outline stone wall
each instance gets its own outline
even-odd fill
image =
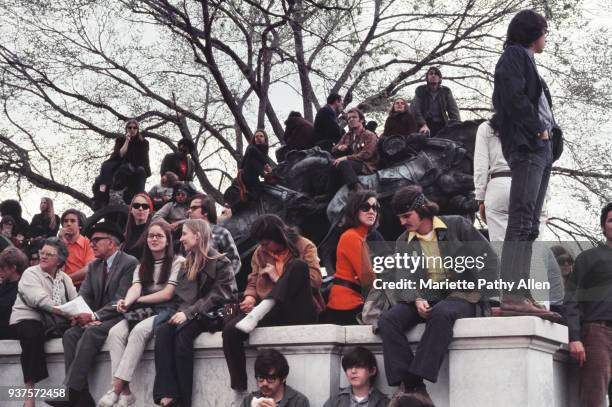
[[[576,400],[577,386],[574,380],[576,370],[567,353],[567,328],[533,317],[515,317],[511,318],[479,318],[458,320],[455,325],[454,338],[437,383],[426,383],[437,407],[570,407],[578,405]],[[273,347],[285,353],[290,365],[289,384],[309,397],[312,407],[320,407],[331,394],[347,384],[340,364],[343,348],[363,344],[375,353],[381,373],[377,379],[377,384],[381,390],[391,395],[395,389],[389,387],[385,380],[381,341],[368,326],[313,325],[303,326],[259,328],[254,331],[247,346],[247,362],[249,374],[249,389],[255,389],[253,363],[258,348]],[[209,407],[228,406],[231,393],[227,369],[223,355],[220,333],[210,334],[201,334],[195,343],[194,406]],[[139,365],[131,387],[137,398],[137,407],[153,406],[152,389],[155,372],[152,345],[150,344]],[[22,374],[19,360],[20,348],[18,341],[0,341],[0,382],[2,386],[22,385]],[[96,400],[110,388],[111,377],[109,356],[105,345],[89,375],[91,392]],[[51,340],[46,345],[48,368],[51,376],[40,385],[51,386],[60,385],[64,376],[64,367],[61,340]],[[420,325],[406,335],[416,349],[425,325]],[[0,401],[1,406],[22,406],[20,402]]]

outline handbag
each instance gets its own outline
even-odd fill
[[[24,304],[38,311],[40,316],[40,320],[43,326],[43,334],[46,339],[61,338],[66,330],[71,327],[70,321],[65,318],[43,310],[38,309],[29,305],[24,296],[20,293],[17,293]],[[68,299],[68,295],[67,288],[64,281],[63,282],[65,294],[65,298]]]
[[[128,329],[131,331],[137,324],[146,319],[157,315],[158,313],[157,309],[154,307],[142,305],[128,311],[124,313],[124,318],[128,324]]]

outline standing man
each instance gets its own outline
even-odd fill
[[[91,244],[96,260],[90,263],[79,294],[94,312],[80,314],[73,319],[74,326],[64,333],[63,342],[66,369],[65,384],[68,389],[68,401],[51,400],[46,402],[55,407],[74,407],[78,402],[79,407],[94,407],[95,403],[88,389],[88,374],[112,327],[123,319],[123,314],[117,313],[116,302],[123,298],[131,284],[134,270],[138,264],[138,259],[117,250],[124,238],[120,229],[113,223],[103,222],[93,226]]]
[[[439,67],[431,66],[426,73],[426,84],[416,88],[414,98],[412,103],[412,107],[417,123],[420,132],[434,137],[443,128],[452,122],[457,122],[461,120],[459,110],[451,91],[448,87],[441,85],[442,77]]]
[[[578,255],[575,261],[573,271],[567,283],[565,303],[569,334],[569,352],[580,363],[580,406],[585,407],[599,407],[603,405],[611,377],[612,361],[612,201],[602,209],[600,223],[606,240],[606,244],[585,251]]]
[[[377,169],[379,158],[377,142],[378,138],[375,133],[365,129],[365,116],[358,108],[352,108],[347,113],[347,119],[349,132],[344,134],[338,143],[332,148],[332,155],[337,157],[333,163],[333,165],[341,177],[343,181],[351,190],[355,188],[364,189],[358,181],[357,175],[365,175],[374,173]],[[335,187],[339,186],[335,183],[331,184]],[[335,190],[329,192],[335,192],[337,188],[331,188]],[[332,179],[339,179],[337,176]]]
[[[557,141],[561,141],[561,132],[555,122],[551,109],[551,99],[546,86],[539,74],[533,56],[544,51],[547,23],[544,17],[532,10],[523,10],[515,15],[509,25],[503,53],[495,68],[494,80],[493,103],[499,122],[499,134],[503,152],[511,171],[511,181],[508,211],[508,221],[501,261],[502,279],[514,282],[528,279],[530,275],[532,244],[539,234],[539,220],[549,181],[552,163],[560,154],[560,143],[554,152],[550,137],[555,136]],[[534,301],[528,289],[502,293],[501,315],[536,315],[546,319],[556,320],[561,317],[555,313],[548,313],[544,307]]]
[[[81,212],[72,208],[65,211],[61,216],[61,222],[62,228],[60,232],[60,236],[68,248],[69,255],[64,266],[64,272],[70,276],[75,286],[78,290],[86,276],[87,266],[95,257],[89,239],[81,234],[81,229],[85,221],[85,217]]]
[[[234,275],[239,273],[241,265],[240,255],[230,232],[224,227],[217,225],[217,216],[215,202],[212,198],[203,194],[199,194],[192,196],[188,208],[188,215],[189,219],[202,219],[208,222],[211,226],[213,246],[218,252],[224,254],[230,261]]]
[[[378,323],[379,333],[382,339],[385,370],[389,386],[403,385],[405,393],[397,392],[392,401],[420,402],[422,407],[434,407],[426,388],[424,380],[436,383],[439,371],[452,340],[454,323],[458,319],[478,316],[480,308],[479,303],[491,296],[494,292],[464,288],[438,290],[422,288],[421,282],[444,283],[448,282],[459,283],[473,282],[482,279],[492,282],[497,276],[497,256],[486,240],[465,217],[457,216],[436,216],[440,208],[424,196],[420,186],[406,186],[397,191],[392,200],[392,207],[405,231],[397,240],[396,253],[412,253],[413,258],[428,258],[414,269],[396,269],[396,281],[414,280],[414,289],[393,290],[397,303],[382,314]],[[415,355],[406,337],[406,331],[425,321],[426,327]],[[446,268],[447,258],[484,258],[482,267]]]
[[[344,132],[338,123],[338,115],[344,110],[343,99],[339,94],[333,93],[327,97],[327,104],[318,111],[315,117],[314,127],[318,142],[329,140],[333,143],[337,143]]]
[[[259,390],[245,397],[240,407],[309,407],[309,400],[301,393],[295,390],[286,384],[286,379],[289,373],[289,366],[287,361],[283,354],[274,349],[264,349],[259,352],[254,364],[254,368],[257,385]]]

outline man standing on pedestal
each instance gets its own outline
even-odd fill
[[[509,25],[503,53],[495,68],[494,80],[493,103],[499,122],[499,134],[503,152],[512,173],[508,211],[508,220],[501,262],[502,279],[515,284],[530,277],[532,244],[539,234],[539,219],[550,177],[552,163],[561,153],[561,131],[556,124],[551,108],[551,99],[546,86],[539,74],[533,56],[544,51],[547,23],[544,17],[532,10],[523,10],[515,15]],[[534,301],[529,290],[503,291],[500,315],[532,315],[551,320],[560,320],[560,315],[547,311],[545,307]]]
[[[612,361],[612,201],[604,207],[601,214],[601,226],[606,240],[606,244],[583,252],[576,258],[573,271],[568,280],[565,303],[569,333],[569,350],[571,355],[578,360],[580,367],[580,402],[582,407],[602,407],[611,377]]]

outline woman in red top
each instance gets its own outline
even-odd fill
[[[344,216],[342,224],[344,232],[340,237],[337,248],[336,269],[334,283],[331,289],[325,316],[325,322],[341,325],[357,325],[356,315],[361,312],[364,302],[362,290],[371,288],[374,278],[370,257],[370,252],[366,239],[369,232],[376,228],[379,220],[380,207],[377,201],[376,192],[366,190],[354,193],[349,199],[344,211]]]

